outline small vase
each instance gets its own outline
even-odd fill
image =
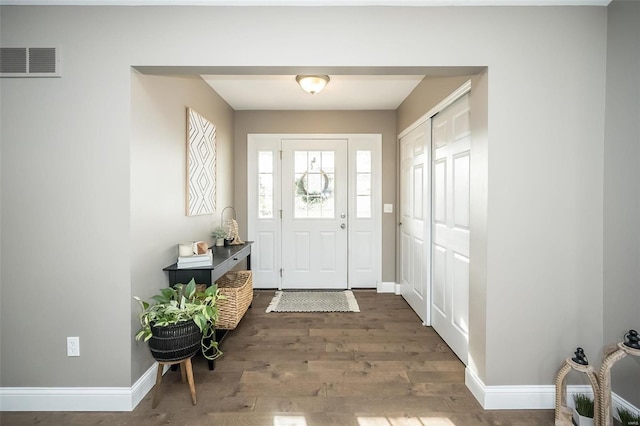
[[[217,238],[216,241],[216,246],[220,247],[224,246],[224,238]]]

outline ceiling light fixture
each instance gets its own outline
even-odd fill
[[[325,75],[297,75],[296,80],[302,89],[303,90],[308,93],[313,94],[320,93],[326,85],[330,80],[329,76]]]

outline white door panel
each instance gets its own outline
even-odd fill
[[[309,139],[303,140],[283,139],[282,144],[282,270],[282,289],[348,289],[347,274],[347,212],[347,140],[334,139],[330,140],[319,140]]]
[[[400,187],[401,191],[400,233],[401,249],[400,257],[401,261],[401,293],[412,308],[425,323],[429,322],[428,282],[430,258],[429,254],[430,228],[430,176],[429,172],[430,162],[429,156],[431,143],[431,119],[418,126],[400,139],[401,177]]]
[[[433,214],[432,225],[433,229],[432,250],[433,261],[431,322],[434,328],[463,362],[467,365],[468,351],[469,241],[470,153],[470,120],[469,95],[467,94],[433,118],[433,189],[434,193],[432,210]]]
[[[248,202],[248,239],[254,241],[252,248],[252,280],[254,288],[276,288],[280,286],[281,245],[280,194],[279,186],[280,182],[280,140],[269,135],[251,135],[248,139],[248,186],[247,190]]]

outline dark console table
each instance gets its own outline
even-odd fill
[[[177,262],[162,269],[168,272],[169,278],[169,285],[172,286],[178,283],[188,283],[193,277],[197,284],[205,284],[208,286],[214,283],[219,278],[223,276],[245,258],[247,262],[247,270],[251,270],[251,247],[252,241],[248,241],[241,245],[237,245],[220,247],[215,246],[211,248],[213,256],[212,266],[189,268],[177,268]],[[226,330],[215,330],[214,339],[220,343],[226,334]],[[212,371],[215,367],[214,361],[209,361],[209,369]]]

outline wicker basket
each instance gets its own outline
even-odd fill
[[[217,302],[219,310],[219,316],[215,327],[219,329],[231,330],[235,329],[241,319],[251,304],[253,299],[252,276],[251,271],[240,271],[236,272],[230,272],[217,280],[216,283],[221,294],[227,297]]]

